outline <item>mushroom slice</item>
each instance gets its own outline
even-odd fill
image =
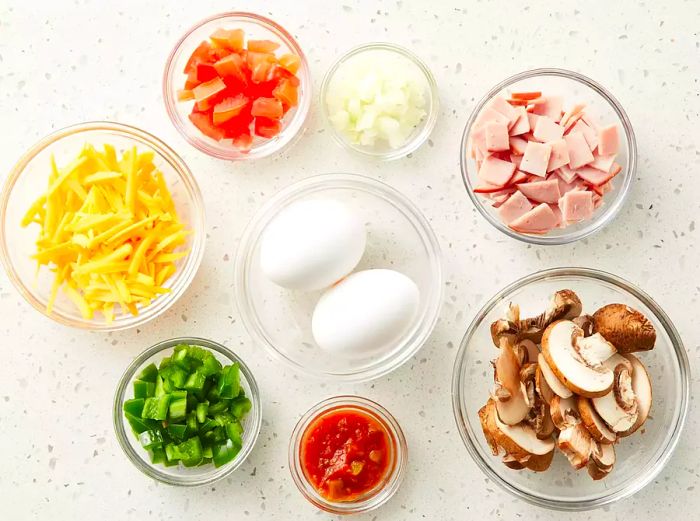
[[[532,340],[524,339],[517,344],[516,348],[518,352],[519,356],[524,363],[536,363],[540,352],[538,347]]]
[[[615,303],[604,306],[596,311],[593,316],[595,331],[600,333],[617,348],[618,352],[623,354],[654,349],[656,338],[656,332],[652,323],[640,312],[624,304]]]
[[[513,344],[518,340],[518,328],[517,324],[506,319],[498,319],[491,324],[490,331],[493,343],[496,347],[500,347],[502,338]]]
[[[563,398],[568,398],[573,395],[572,391],[561,382],[554,373],[541,352],[538,359],[538,362],[540,370],[544,379],[553,393]]]
[[[557,429],[563,430],[568,425],[578,420],[579,418],[579,414],[577,406],[577,402],[575,397],[563,398],[555,395],[550,404],[550,412],[553,423]]]
[[[513,470],[522,470],[526,468],[525,464],[512,457],[511,455],[505,454],[502,459],[503,463],[509,468]]]
[[[547,470],[550,466],[552,462],[554,454],[554,450],[553,450],[543,455],[535,455],[531,456],[525,464],[525,467],[530,470],[536,472],[543,472]]]
[[[541,314],[535,317],[520,320],[518,324],[519,336],[536,342],[540,342],[544,331],[550,324],[558,320],[565,319],[570,319],[579,316],[582,310],[582,305],[578,296],[572,290],[565,289],[556,292],[551,299],[547,309]]]
[[[630,435],[640,428],[648,417],[652,404],[652,399],[653,395],[651,381],[648,372],[642,362],[635,356],[631,354],[624,355],[631,363],[633,367],[632,376],[632,388],[636,397],[638,416],[636,421],[632,427],[626,431],[620,433],[619,435],[625,437]]]
[[[593,480],[599,480],[605,478],[611,471],[616,460],[616,456],[613,444],[601,443],[595,443],[592,450],[590,459],[587,468],[589,474]]]
[[[530,406],[527,394],[526,384],[520,383],[520,391],[507,400],[503,401],[499,400],[495,402],[498,416],[502,422],[511,425],[516,425],[526,418],[530,410]]]
[[[634,369],[631,361],[627,358],[619,354],[615,354],[614,354],[602,364],[606,367],[611,371],[614,371],[617,366],[621,364],[627,368],[631,374]]]
[[[616,433],[610,430],[600,416],[595,410],[589,398],[579,396],[577,403],[581,419],[587,429],[591,435],[597,442],[609,444],[614,443],[617,438]]]
[[[627,366],[623,364],[619,364],[615,369],[614,374],[614,384],[612,390],[604,396],[594,398],[592,402],[595,409],[612,431],[617,433],[624,432],[632,428],[638,419],[638,407],[635,394],[632,385],[632,376]]]
[[[495,423],[492,418],[492,412],[494,408],[492,399],[478,411],[478,414],[484,435],[493,455],[498,457],[500,450],[497,441]]]
[[[584,336],[577,337],[574,344],[574,348],[577,353],[586,364],[591,367],[599,367],[607,360],[617,352],[612,343],[608,342],[599,332],[586,337],[584,332]]]
[[[535,405],[531,410],[529,415],[526,421],[535,429],[536,434],[539,439],[547,439],[551,437],[555,429],[555,426],[552,420],[550,409],[550,405],[541,398],[539,396]]]
[[[584,333],[584,337],[590,337],[594,332],[594,326],[593,317],[589,315],[585,314],[571,319],[574,323],[582,329]]]
[[[586,466],[589,462],[594,442],[585,426],[578,420],[568,423],[565,428],[560,431],[558,438],[557,445],[567,458],[572,466],[577,470]]]
[[[510,343],[505,339],[501,339],[501,343],[500,354],[495,363],[495,378],[498,384],[507,390],[510,395],[508,399],[503,400],[499,399],[496,403],[496,406],[500,420],[510,425],[515,425],[521,422],[527,415],[530,409],[531,404],[528,399],[527,389],[520,379],[520,365],[516,355]]]
[[[575,347],[578,338],[583,338],[583,331],[570,320],[561,320],[552,324],[546,329],[542,339],[542,353],[547,363],[557,377],[572,391],[577,394],[588,397],[595,397],[602,396],[608,393],[612,387],[614,374],[602,364],[591,366],[580,356]]]
[[[536,392],[546,403],[550,403],[555,394],[549,385],[543,374],[542,365],[538,363],[535,382],[536,384]],[[568,387],[566,390],[568,391]]]

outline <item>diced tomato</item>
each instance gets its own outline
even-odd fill
[[[284,113],[282,104],[278,99],[261,97],[253,101],[251,113],[254,117],[264,117],[272,119],[280,119]]]
[[[226,98],[214,106],[213,113],[213,123],[218,126],[236,116],[240,114],[244,107],[249,103],[249,99],[242,94],[236,95],[238,96]]]
[[[227,48],[221,47],[212,47],[208,54],[208,63],[212,64],[229,55],[234,51]]]
[[[223,81],[218,76],[213,79],[197,86],[193,90],[194,98],[198,106],[202,111],[213,106],[218,99],[217,95],[219,95],[226,87]]]
[[[216,71],[224,80],[228,85],[233,81],[245,85],[247,82],[247,78],[245,72],[246,65],[243,58],[238,53],[233,53],[213,64]]]
[[[245,153],[249,152],[252,146],[253,139],[251,133],[243,133],[233,138],[233,145],[237,147],[241,152]]]
[[[197,112],[192,112],[189,116],[190,121],[205,135],[219,142],[224,137],[224,133],[222,130],[215,126],[207,113]]]
[[[197,63],[195,66],[195,78],[197,82],[202,83],[209,81],[217,77],[217,71],[212,65],[204,63]]]
[[[197,62],[205,61],[208,54],[211,48],[211,44],[207,41],[202,41],[199,45],[193,52],[187,62],[183,71],[183,73],[188,74],[193,65]]]
[[[276,61],[274,54],[253,52],[249,51],[246,56],[246,59],[248,67],[251,71],[251,78],[254,83],[260,83],[271,79],[270,73]]]
[[[297,87],[293,85],[288,79],[282,79],[274,89],[272,93],[274,97],[282,102],[285,107],[289,108],[297,105],[298,97]]]
[[[274,120],[262,117],[256,117],[254,126],[255,134],[261,137],[267,138],[271,138],[275,136],[280,133],[281,127],[281,122],[278,120]]]
[[[280,47],[280,44],[269,40],[249,40],[247,45],[247,49],[252,52],[268,53],[272,53]]]
[[[210,37],[210,38],[217,46],[226,48],[235,51],[241,51],[244,47],[244,41],[245,37],[243,29],[235,29],[229,30],[221,28],[215,31]]]
[[[194,93],[189,89],[181,89],[177,91],[177,97],[178,101],[186,101],[193,100],[194,98]]]
[[[294,76],[297,72],[301,63],[301,59],[299,56],[292,54],[284,54],[279,57],[278,60],[279,65],[288,71]]]

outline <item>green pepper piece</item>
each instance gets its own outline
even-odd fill
[[[134,398],[145,398],[154,396],[155,392],[155,384],[156,383],[142,380],[135,380],[133,384]]]
[[[141,416],[143,418],[148,418],[158,420],[164,420],[167,418],[169,405],[171,397],[168,393],[159,397],[150,397],[146,399]]]
[[[226,441],[212,446],[213,461],[215,466],[217,468],[233,460],[241,449],[241,447],[237,445],[231,440],[227,439]]]
[[[161,446],[151,449],[150,454],[150,460],[152,464],[166,463],[165,449]]]
[[[205,433],[212,430],[219,425],[217,421],[213,419],[208,419],[199,429],[200,433]]]
[[[205,423],[207,420],[208,411],[209,407],[209,403],[206,401],[197,404],[196,409],[196,415],[198,423]]]
[[[180,455],[176,445],[174,443],[170,443],[165,446],[165,450],[166,460],[171,462],[180,460]]]
[[[193,366],[193,361],[189,354],[190,345],[181,344],[175,347],[174,353],[171,357],[171,361],[178,366],[183,369],[187,371],[191,370]]]
[[[251,410],[252,404],[250,400],[244,396],[240,395],[231,401],[230,406],[230,411],[234,416],[240,420],[244,418],[247,413]]]
[[[164,388],[164,383],[163,379],[159,376],[158,375],[155,382],[155,386],[154,395],[155,397],[159,397],[166,393],[165,389]]]
[[[237,363],[231,364],[233,365],[223,367],[223,368],[219,376],[217,387],[220,398],[232,399],[238,396],[240,388],[240,383],[239,368]]]
[[[171,400],[169,407],[169,419],[176,421],[185,417],[187,412],[187,401],[186,398]]]
[[[164,357],[160,362],[158,366],[159,371],[162,371],[171,364],[171,358],[169,357]]]
[[[158,374],[158,369],[154,363],[151,363],[142,370],[138,377],[138,380],[154,383]]]
[[[225,411],[229,408],[229,400],[223,400],[216,403],[210,404],[209,411],[209,415],[212,416]]]
[[[233,422],[229,423],[225,426],[225,430],[228,437],[232,441],[242,447],[242,442],[243,426],[237,421]]]
[[[201,391],[204,387],[206,380],[206,376],[197,370],[191,373],[190,373],[184,385],[184,388],[189,391]]]
[[[191,433],[196,433],[198,430],[198,424],[197,420],[196,413],[195,411],[192,411],[187,414],[187,417],[186,424]]]
[[[203,456],[203,451],[201,441],[198,436],[194,436],[186,441],[177,445],[176,449],[180,456],[180,461],[187,467],[197,466],[202,460]]]
[[[207,399],[212,403],[218,402],[220,399],[219,392],[216,384],[212,385],[208,393],[207,394]]]
[[[186,399],[188,395],[187,391],[185,390],[176,390],[178,391],[173,391],[171,394],[173,400]]]
[[[237,421],[235,417],[231,413],[227,412],[223,412],[214,415],[215,420],[219,426],[223,427],[233,422]]]
[[[227,437],[224,428],[220,426],[216,426],[211,432],[213,433],[212,436],[212,440],[215,442],[222,442],[227,439]]]
[[[163,436],[160,430],[148,430],[139,434],[139,441],[144,449],[152,449],[162,447],[163,443]]]
[[[203,458],[199,465],[199,466],[203,466],[212,463],[212,458]]]
[[[202,364],[198,370],[206,376],[210,376],[219,373],[222,369],[222,365],[216,358],[213,354],[207,352],[202,359]]]
[[[206,459],[212,460],[211,459],[213,456],[212,446],[203,446],[202,451],[203,457],[206,461]]]
[[[186,424],[169,424],[166,430],[169,435],[175,440],[179,441],[183,441],[186,437],[188,428]]]
[[[144,419],[139,416],[136,416],[128,412],[125,412],[125,417],[130,425],[133,432],[137,435],[145,431],[154,429],[158,428],[158,422],[154,421],[155,420]]]
[[[138,417],[142,417],[142,412],[144,408],[145,402],[144,398],[133,398],[135,399],[126,400],[123,405],[123,411],[130,414]]]

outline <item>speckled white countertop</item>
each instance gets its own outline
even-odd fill
[[[0,6],[0,173],[4,177],[21,153],[39,138],[63,126],[87,120],[106,119],[135,124],[158,135],[179,152],[197,176],[207,205],[208,239],[203,265],[187,294],[163,316],[138,330],[106,335],[76,331],[54,324],[24,303],[4,274],[0,274],[0,457],[4,470],[0,475],[1,519],[16,521],[28,519],[306,519],[323,517],[298,494],[287,469],[287,444],[295,420],[312,404],[335,393],[357,393],[379,401],[399,418],[411,446],[408,475],[397,495],[383,508],[358,519],[404,520],[523,519],[692,519],[700,515],[700,423],[693,407],[677,452],[656,480],[635,497],[600,511],[563,516],[516,501],[486,479],[467,454],[453,422],[449,383],[455,354],[467,323],[489,296],[518,277],[543,268],[567,265],[595,267],[624,276],[651,294],[670,315],[682,335],[694,369],[693,393],[700,391],[696,358],[700,352],[700,331],[695,324],[700,293],[698,196],[700,161],[697,134],[700,123],[700,4],[696,0],[555,2],[392,1],[171,1],[111,0],[42,1],[4,0]],[[431,339],[409,363],[387,377],[361,385],[312,384],[269,359],[252,344],[237,316],[233,296],[233,258],[243,226],[267,197],[293,181],[322,172],[359,172],[382,179],[407,194],[428,217],[441,243],[447,277],[442,317]],[[336,147],[315,111],[299,144],[278,157],[248,165],[209,159],[185,143],[167,119],[160,94],[163,62],[178,36],[197,19],[232,8],[259,10],[280,22],[296,36],[309,57],[316,89],[329,62],[349,47],[370,40],[387,40],[411,47],[431,65],[440,89],[442,112],[430,141],[410,158],[386,164],[366,161]],[[563,247],[531,247],[498,234],[475,210],[463,190],[458,163],[459,140],[469,112],[486,89],[512,73],[538,66],[561,66],[585,73],[609,88],[626,109],[637,134],[640,164],[627,204],[614,223],[587,241]],[[264,422],[257,446],[240,471],[211,487],[187,490],[157,484],[140,474],[122,454],[112,430],[112,396],[119,376],[134,355],[163,338],[191,334],[221,341],[242,355],[254,371],[263,392]]]

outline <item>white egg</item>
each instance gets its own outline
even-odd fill
[[[344,355],[373,354],[392,347],[401,339],[410,328],[418,312],[420,292],[416,284],[404,274],[388,269],[372,269],[353,273],[323,293],[315,308],[312,319],[312,333],[318,346],[325,350]]]
[[[311,199],[294,203],[283,209],[265,229],[261,240],[260,257],[261,268],[267,277],[275,283],[286,288],[309,291],[321,289],[331,285],[352,271],[363,256],[366,244],[366,230],[358,215],[352,212],[345,204],[333,199]]]

